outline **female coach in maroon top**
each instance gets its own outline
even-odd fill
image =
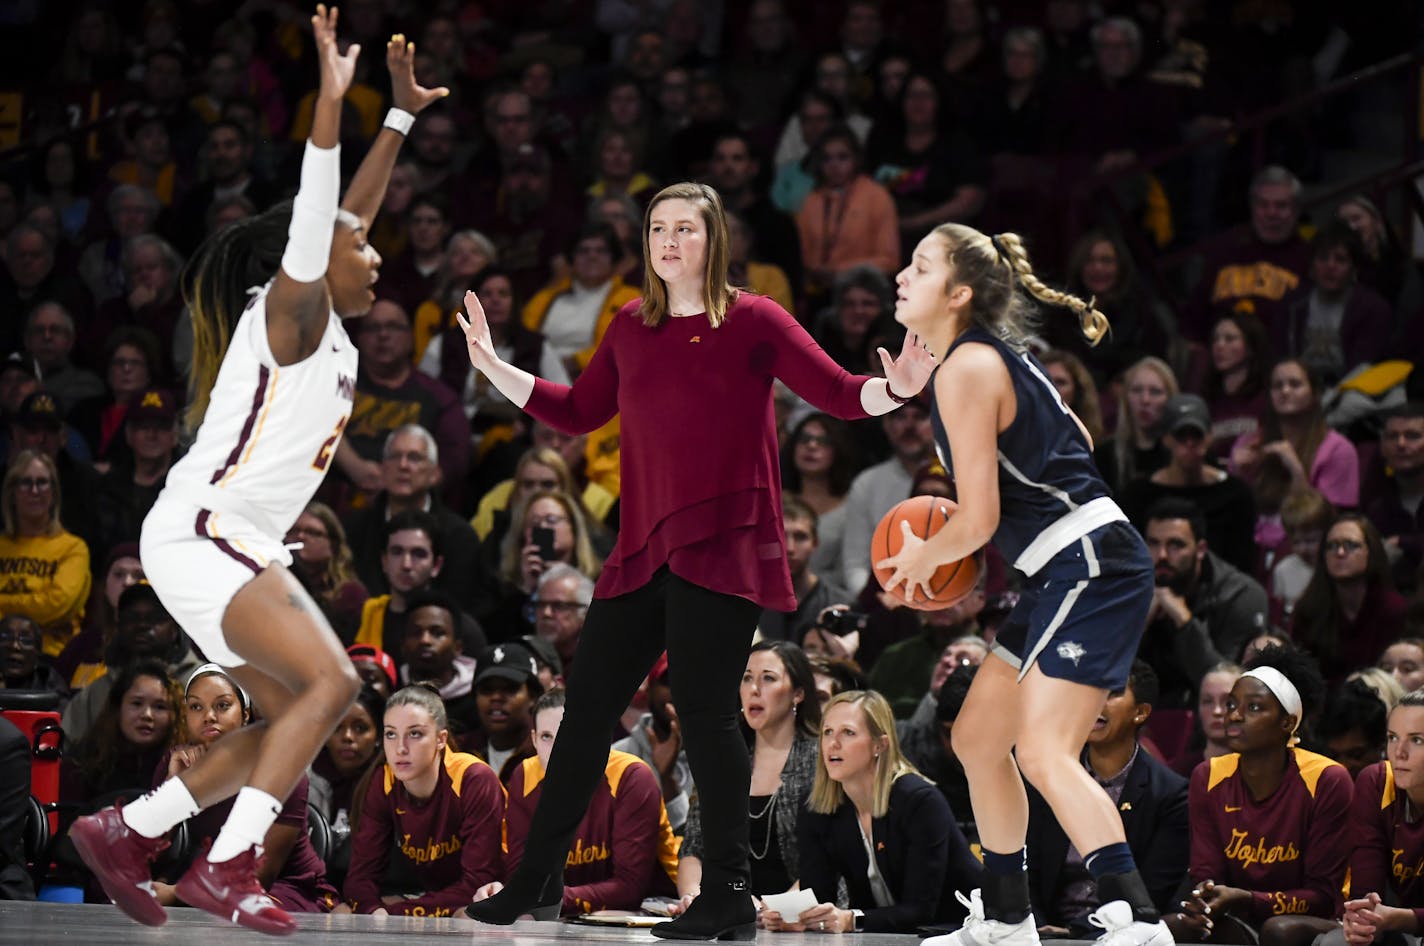
[[[780,481],[772,393],[777,378],[822,411],[847,419],[885,414],[922,389],[934,365],[931,357],[911,335],[896,360],[880,351],[888,380],[852,375],[837,366],[783,308],[768,299],[728,286],[729,231],[719,195],[704,184],[684,183],[667,187],[652,200],[644,220],[644,297],[620,310],[584,373],[572,387],[552,384],[498,360],[477,298],[467,293],[468,322],[461,318],[472,363],[512,402],[555,428],[574,433],[591,431],[621,413],[622,512],[618,542],[603,568],[579,643],[563,735],[556,744],[521,866],[501,893],[466,910],[484,922],[509,923],[525,912],[552,918],[559,910],[563,857],[606,762],[605,735],[660,652],[668,651],[670,680],[707,830],[702,893],[681,917],[652,929],[662,938],[701,939],[754,933],[755,912],[747,888],[749,762],[737,728],[738,681],[761,608],[794,609],[780,505]]]

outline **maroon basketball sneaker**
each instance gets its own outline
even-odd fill
[[[257,854],[252,848],[227,861],[216,863],[209,861],[206,851],[195,860],[176,886],[175,893],[181,901],[229,921],[263,933],[274,935],[289,935],[297,930],[297,925],[292,917],[275,903],[259,883],[256,873]]]
[[[104,891],[119,908],[134,920],[148,926],[161,926],[167,921],[166,911],[157,899],[153,888],[150,862],[170,844],[164,837],[150,839],[133,830],[123,821],[119,805],[76,820],[70,831],[70,836],[80,856],[99,881]]]

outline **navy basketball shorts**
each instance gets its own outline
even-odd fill
[[[992,652],[1018,669],[1020,681],[1035,663],[1045,675],[1108,690],[1124,687],[1138,649],[1153,596],[1154,574],[1150,556],[1137,530],[1125,520],[1108,523],[1064,548],[1034,575],[1025,580],[1018,603],[1007,616],[996,637]]]

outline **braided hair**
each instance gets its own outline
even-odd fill
[[[1078,317],[1081,332],[1095,346],[1110,329],[1107,317],[1096,308],[1096,300],[1089,300],[1049,287],[1035,274],[1022,238],[1018,234],[1006,233],[990,236],[968,226],[948,223],[935,228],[934,234],[944,240],[948,247],[948,258],[955,282],[972,287],[971,316],[976,323],[1018,351],[1026,351],[1026,341],[1036,327],[1032,299],[1053,306],[1069,309]],[[1020,286],[1026,291],[1022,293],[1015,290]]]

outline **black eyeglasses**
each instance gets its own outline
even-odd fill
[[[41,492],[49,490],[53,484],[53,479],[46,477],[23,477],[15,481],[19,489],[35,492]]]
[[[1364,544],[1358,541],[1347,539],[1340,540],[1329,540],[1322,545],[1327,553],[1352,553],[1364,548]]]
[[[828,436],[808,433],[802,433],[796,438],[797,445],[820,446],[828,446],[830,443]]]

